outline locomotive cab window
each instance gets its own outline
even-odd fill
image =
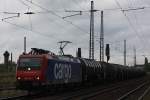
[[[27,68],[27,70],[30,69],[30,70],[35,69],[40,69],[40,67],[42,64],[42,62],[40,58],[21,58],[19,61],[18,69],[26,70]]]

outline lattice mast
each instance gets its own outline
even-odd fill
[[[124,66],[126,66],[126,40],[124,40]]]
[[[136,48],[134,46],[134,66],[136,66]]]
[[[103,20],[103,11],[101,11],[101,26],[100,39],[100,61],[103,62],[104,62],[104,33]]]
[[[95,2],[91,1],[91,5],[90,16],[90,35],[89,48],[89,59],[94,59],[94,11],[95,13],[94,7],[94,3]]]

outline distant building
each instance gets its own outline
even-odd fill
[[[4,55],[4,63],[8,68],[9,56],[10,55],[8,51],[5,51],[3,55]]]

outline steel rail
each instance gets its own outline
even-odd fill
[[[122,96],[117,99],[118,100],[124,100],[128,97],[130,97],[128,96],[132,94],[143,87],[150,82],[146,82],[144,83],[143,83],[136,88],[128,92]]]
[[[102,88],[91,91],[84,93],[76,94],[68,96],[64,98],[61,99],[64,100],[70,100],[76,98],[80,97],[79,98],[81,97],[81,100],[86,100],[90,98],[94,97],[100,94],[106,93],[110,91],[110,92],[117,89],[120,89],[122,86],[121,84],[123,83],[121,81],[119,84],[113,85],[109,87]],[[127,83],[123,85],[124,86],[128,85],[128,83]],[[139,81],[138,79],[137,81]],[[92,93],[92,94],[91,95],[91,93]]]
[[[150,85],[144,92],[138,99],[139,100],[143,100],[144,96],[146,96],[150,90]]]

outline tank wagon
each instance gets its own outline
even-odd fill
[[[83,84],[85,83],[99,81],[99,82],[108,81],[110,82],[116,80],[124,80],[132,78],[139,77],[145,74],[144,70],[122,66],[122,65],[106,63],[107,62],[101,62],[89,59],[77,57],[74,57],[69,55],[59,56],[52,53],[48,51],[42,49],[32,48],[31,52],[27,53],[29,54],[24,54],[20,55],[17,63],[16,76],[17,83],[17,87],[21,89],[31,89],[31,87],[57,86],[58,87],[63,85],[78,84]]]

